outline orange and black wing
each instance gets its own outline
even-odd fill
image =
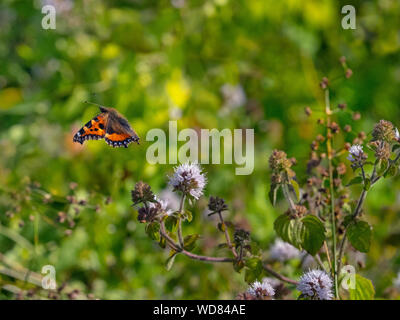
[[[122,117],[118,115],[112,115],[109,119],[106,128],[105,139],[106,143],[113,147],[123,147],[127,148],[130,143],[135,142],[139,145],[139,137],[129,124],[127,120]]]
[[[74,136],[73,141],[76,142],[83,144],[84,141],[89,140],[95,140],[102,139],[104,138],[106,133],[107,119],[107,114],[105,113],[101,113],[85,124]]]

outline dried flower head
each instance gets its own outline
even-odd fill
[[[323,77],[320,83],[320,87],[323,89],[326,89],[328,87],[329,83],[329,81],[327,77]]]
[[[251,295],[254,299],[261,300],[274,296],[275,292],[274,288],[272,287],[268,281],[258,282],[260,281],[254,281],[250,286],[246,292],[247,293]]]
[[[203,190],[206,184],[206,179],[205,175],[202,171],[201,167],[196,163],[188,164],[183,164],[175,168],[174,175],[170,177],[169,183],[174,189],[174,191],[180,191],[185,194],[191,196],[197,200],[203,194]]]
[[[150,206],[146,206],[139,208],[138,213],[138,221],[142,223],[146,223],[154,221],[155,219],[159,214],[161,209],[161,206],[157,201]]]
[[[392,142],[395,138],[395,129],[393,125],[390,121],[382,120],[380,120],[379,123],[375,124],[374,128],[372,132],[373,141],[382,140],[388,142]]]
[[[271,259],[283,262],[291,259],[298,258],[300,254],[300,251],[296,248],[290,244],[280,239],[276,239],[274,243],[270,249],[269,256]]]
[[[139,182],[135,184],[135,188],[131,192],[132,199],[133,205],[136,205],[140,203],[153,202],[155,201],[155,197],[149,185],[141,181],[139,181]]]
[[[278,184],[287,182],[287,179],[293,178],[295,176],[295,172],[291,168],[294,162],[294,159],[287,159],[287,154],[283,151],[278,150],[274,150],[269,158],[269,165],[272,171],[271,180],[272,184]]]
[[[228,207],[223,198],[215,197],[211,196],[209,200],[208,207],[211,212],[209,215],[214,214],[212,213],[220,212],[228,210]]]
[[[333,284],[332,280],[327,273],[321,270],[310,270],[310,271],[302,275],[298,284],[297,289],[301,292],[304,297],[306,297],[317,300],[333,300],[332,285]]]
[[[294,218],[294,217],[298,218],[302,217],[307,214],[307,210],[308,211],[306,207],[302,205],[298,205],[296,204],[293,209],[288,209],[288,211],[286,213]]]
[[[371,141],[369,145],[374,149],[376,158],[381,160],[385,160],[389,159],[391,152],[389,143],[388,143],[384,141]]]
[[[239,247],[244,246],[249,242],[250,238],[250,232],[247,231],[243,229],[236,229],[234,232],[234,242],[236,247]]]

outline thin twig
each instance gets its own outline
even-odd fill
[[[160,233],[166,240],[172,249],[187,256],[192,259],[197,260],[208,262],[215,262],[213,263],[222,262],[234,262],[235,260],[230,258],[220,257],[213,257],[205,256],[194,254],[179,247],[179,245],[166,233],[164,222],[160,222]]]
[[[339,299],[338,284],[338,280],[336,258],[337,258],[336,249],[336,233],[335,200],[334,196],[333,173],[332,159],[333,157],[332,143],[331,120],[331,114],[329,94],[329,89],[325,89],[325,109],[327,125],[327,146],[328,160],[329,182],[330,186],[331,208],[331,222],[332,244],[332,265],[334,280],[334,285],[335,297]]]
[[[276,278],[284,282],[290,283],[291,284],[298,285],[298,282],[289,278],[286,277],[273,270],[271,266],[267,264],[264,264],[263,267],[266,271]]]
[[[331,272],[331,274],[333,270],[332,269],[332,263],[330,257],[329,250],[327,244],[326,240],[325,242],[324,240],[324,248],[327,258]]]
[[[182,218],[181,216],[183,212],[184,208],[185,194],[182,194],[182,197],[180,203],[179,211],[178,226],[177,232],[178,236],[179,244],[182,249],[183,249],[184,246],[184,242],[182,234]]]
[[[232,252],[235,258],[237,258],[237,254],[231,242],[229,234],[227,229],[223,218],[222,215],[221,211],[218,211],[218,213],[222,227],[224,230],[226,241],[229,248]]]

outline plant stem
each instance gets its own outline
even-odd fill
[[[296,208],[294,203],[291,197],[289,191],[287,183],[282,186],[283,193],[285,197],[289,204],[290,208],[290,210],[294,213],[296,212]]]
[[[229,234],[222,216],[222,214],[219,210],[218,212],[218,216],[219,214],[220,221],[224,230],[226,241],[229,248],[232,252],[235,258],[238,256],[233,246],[232,245]]]
[[[172,249],[181,253],[192,259],[202,261],[214,263],[225,262],[235,262],[235,259],[220,257],[213,257],[205,256],[194,254],[185,250],[180,248],[176,242],[168,235],[165,229],[165,225],[162,220],[160,223],[160,233],[166,240]],[[298,283],[297,281],[293,280],[282,275],[272,269],[269,265],[266,264],[262,267],[270,274],[280,280],[292,284],[297,285]],[[242,256],[242,247],[239,255]]]
[[[184,242],[182,232],[182,218],[181,216],[183,212],[184,208],[185,194],[182,194],[182,197],[180,203],[179,212],[178,227],[177,231],[179,242],[179,244],[183,251],[184,246]]]
[[[165,225],[163,221],[160,224],[160,233],[166,240],[172,249],[187,256],[192,259],[197,260],[208,262],[215,262],[213,263],[222,262],[234,262],[235,260],[230,258],[218,257],[213,257],[197,255],[185,250],[178,245],[167,233],[165,229]]]
[[[329,89],[325,89],[325,108],[327,127],[327,147],[328,159],[329,181],[330,186],[331,208],[331,222],[332,244],[332,267],[334,282],[334,287],[335,297],[339,299],[338,286],[338,279],[336,259],[337,258],[336,249],[336,244],[337,240],[336,229],[335,204],[334,192],[333,175],[333,170],[332,161],[333,157],[332,142],[331,121],[331,114],[329,94]]]
[[[331,272],[332,272],[332,263],[330,257],[329,250],[327,244],[326,240],[325,242],[324,240],[324,248],[327,258]]]
[[[285,282],[296,285],[298,284],[298,282],[289,278],[286,277],[273,270],[268,264],[264,264],[263,267],[266,271],[276,278],[284,282]]]

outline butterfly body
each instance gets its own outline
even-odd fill
[[[74,136],[73,141],[83,144],[84,141],[89,140],[94,140],[105,139],[106,143],[113,147],[123,147],[127,148],[131,142],[135,142],[139,144],[139,138],[126,119],[114,109],[100,106],[101,113],[96,116],[84,125]]]

